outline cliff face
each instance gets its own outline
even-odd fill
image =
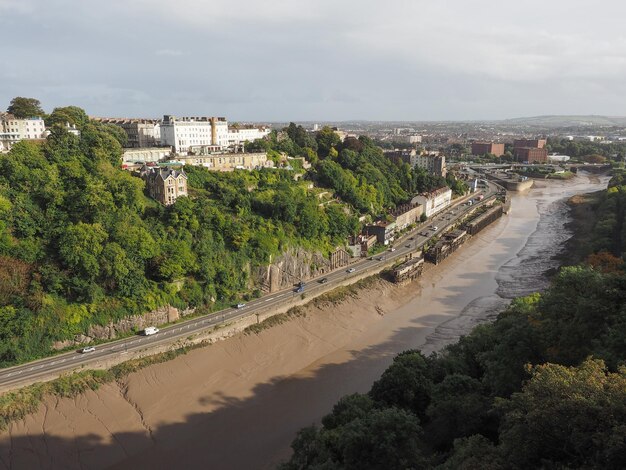
[[[312,253],[299,248],[288,250],[275,259],[273,263],[268,266],[256,268],[252,273],[252,282],[264,292],[273,292],[293,286],[300,281],[304,281],[328,273],[331,269],[331,261],[318,252]]]
[[[53,349],[58,350],[73,346],[77,346],[90,343],[95,340],[114,339],[121,335],[127,334],[133,331],[138,331],[150,326],[160,325],[173,322],[188,314],[193,313],[194,309],[186,309],[181,311],[174,307],[168,305],[141,315],[136,315],[125,318],[116,322],[111,322],[106,325],[91,325],[85,334],[76,335],[73,340],[58,341],[53,344]]]

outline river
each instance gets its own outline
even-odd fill
[[[475,325],[495,317],[514,297],[545,289],[549,279],[543,274],[559,265],[555,258],[571,234],[566,227],[569,220],[566,199],[573,195],[605,188],[609,177],[582,174],[569,181],[540,181],[526,193],[512,195],[511,213],[492,224],[439,266],[428,266],[420,280],[398,288],[382,282],[339,305],[308,309],[307,315],[254,335],[242,335],[193,352],[167,363],[155,365],[133,374],[123,383],[108,385],[74,399],[48,399],[39,412],[13,424],[0,437],[0,468],[34,467],[45,468],[201,468],[224,469],[273,468],[277,462],[289,456],[289,445],[298,429],[318,422],[343,394],[367,391],[399,351],[418,347],[427,354],[455,341]]]

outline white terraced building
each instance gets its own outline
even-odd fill
[[[411,201],[412,204],[421,204],[424,208],[424,214],[428,217],[444,209],[450,205],[452,193],[451,189],[445,186],[427,193],[423,193],[415,197]]]
[[[14,144],[22,140],[37,140],[46,138],[46,130],[43,118],[39,117],[23,119],[19,119],[8,113],[0,113],[0,152],[8,152]]]
[[[183,117],[179,118],[169,115],[165,115],[161,124],[161,141],[162,145],[171,146],[176,154],[187,154],[192,146],[216,146],[220,148],[226,148],[228,145],[228,124],[225,118],[221,117]]]
[[[257,139],[261,139],[269,135],[271,129],[264,127],[247,126],[243,127],[229,127],[228,138],[229,146],[238,146],[245,142],[252,142]]]
[[[206,151],[223,150],[229,147],[237,147],[246,142],[266,137],[270,132],[269,128],[246,125],[242,126],[229,127],[225,117],[183,117],[179,118],[166,114],[160,126],[161,144],[165,146],[171,146],[177,154],[186,155],[194,149],[204,148]]]

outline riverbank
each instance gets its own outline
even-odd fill
[[[558,203],[563,197],[598,189],[604,183],[581,176],[570,182],[542,182],[528,193],[513,196],[511,216],[498,220],[438,266],[428,266],[420,280],[400,287],[381,280],[341,302],[306,306],[306,314],[255,334],[242,334],[164,363],[153,365],[73,398],[48,397],[38,411],[12,424],[0,436],[0,466],[7,468],[29,467],[52,468],[160,468],[183,465],[187,468],[269,468],[289,454],[289,445],[297,430],[320,419],[345,394],[368,390],[398,352],[411,348],[437,350],[494,315],[516,294],[540,289],[545,280],[537,276],[538,268],[550,265],[552,249],[562,243],[565,210]]]
[[[592,253],[592,241],[593,229],[597,221],[597,214],[596,210],[602,197],[603,191],[597,191],[597,192],[575,195],[568,200],[568,205],[570,209],[571,222],[566,226],[573,232],[573,236],[567,241],[566,248],[561,256],[558,258],[563,265],[575,265],[581,262]]]

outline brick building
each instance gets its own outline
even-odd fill
[[[472,155],[477,156],[481,156],[487,154],[492,154],[498,157],[502,156],[505,151],[505,147],[503,143],[477,142],[473,142],[471,146]]]
[[[548,152],[546,148],[529,148],[525,147],[515,149],[515,155],[516,159],[520,162],[537,163],[547,163],[548,159]]]
[[[546,163],[548,153],[545,147],[547,142],[546,139],[518,139],[514,141],[514,156],[518,162],[539,163]]]

